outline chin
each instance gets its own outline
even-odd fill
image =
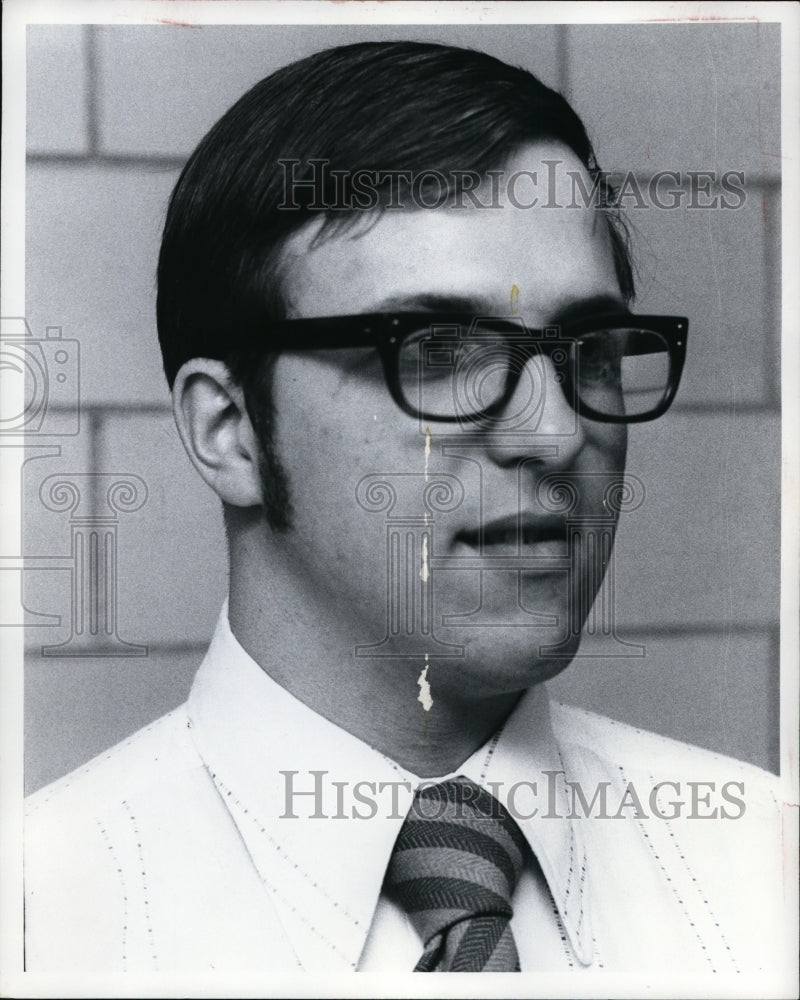
[[[509,628],[474,628],[466,635],[466,630],[447,630],[446,640],[464,646],[464,659],[441,660],[437,672],[446,673],[456,678],[463,694],[488,697],[520,693],[557,675],[569,665],[579,648],[580,636],[575,636],[564,642],[563,631],[556,629]]]

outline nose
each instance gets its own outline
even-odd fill
[[[512,465],[523,459],[538,458],[550,466],[563,468],[570,465],[584,446],[586,437],[582,420],[567,398],[561,368],[548,355],[536,354],[527,360],[522,370],[513,394],[504,409],[485,426],[487,450],[491,458],[500,465]]]

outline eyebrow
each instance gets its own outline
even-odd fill
[[[370,312],[429,312],[456,313],[486,316],[497,316],[497,312],[490,300],[481,296],[466,296],[443,293],[417,293],[409,295],[390,296],[380,301],[370,308]],[[587,316],[609,314],[630,315],[630,309],[622,297],[610,294],[599,294],[586,297],[566,300],[553,311],[545,325],[554,325]]]
[[[602,294],[568,301],[554,312],[551,321],[554,324],[571,321],[582,317],[607,314],[624,315],[631,315],[631,311],[628,305],[622,297],[608,294]]]
[[[378,302],[370,311],[379,312],[433,312],[493,315],[495,311],[489,300],[479,296],[466,296],[432,292],[406,295],[391,296]]]

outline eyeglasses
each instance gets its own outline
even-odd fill
[[[501,421],[515,418],[506,412],[513,398],[517,415],[521,407],[542,408],[549,383],[554,379],[573,409],[585,418],[608,423],[632,423],[656,419],[668,409],[678,388],[685,359],[688,321],[685,317],[619,314],[586,317],[539,329],[530,329],[518,318],[486,318],[454,314],[401,312],[293,319],[271,325],[268,346],[290,351],[367,347],[377,349],[390,395],[405,413],[426,421],[462,422]]]

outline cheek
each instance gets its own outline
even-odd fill
[[[623,472],[626,460],[628,431],[626,425],[587,423],[587,438],[591,448],[604,468],[613,471]]]
[[[325,494],[329,505],[341,510],[354,501],[357,484],[366,474],[423,471],[425,439],[419,435],[417,423],[400,411],[382,382],[350,378],[335,365],[308,358],[287,355],[280,358],[276,367],[274,399],[276,415],[278,451],[299,493],[312,487],[315,495]]]
[[[628,430],[626,425],[621,425],[615,432],[610,445],[619,468],[624,468],[627,454]]]
[[[602,425],[602,431],[597,437],[594,464],[594,469],[601,474],[596,478],[590,506],[592,513],[606,517],[612,514],[616,524],[620,511],[619,503],[625,505],[625,498],[639,493],[635,487],[631,493],[630,485],[624,477],[626,471],[627,429],[626,425]]]
[[[616,496],[628,492],[620,483],[625,472],[627,443],[627,428],[623,425],[587,423],[585,445],[573,468],[577,477],[575,482],[579,495],[579,510],[582,514],[606,517],[613,508],[608,508],[607,495]],[[569,470],[564,473],[569,479]]]

